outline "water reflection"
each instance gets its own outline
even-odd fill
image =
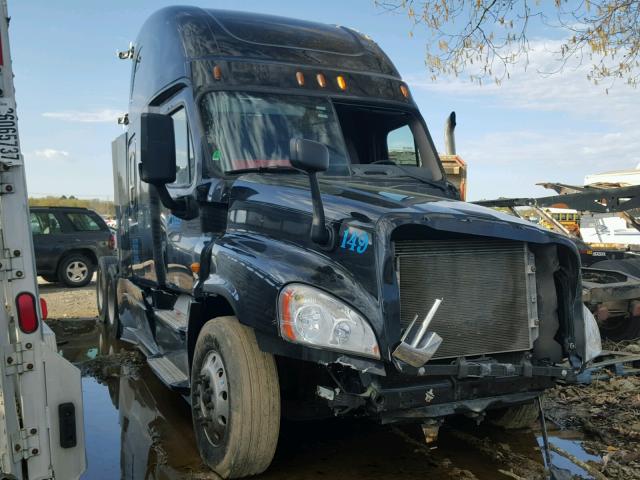
[[[109,343],[102,331],[93,324],[67,326],[60,321],[55,327],[61,352],[67,358],[81,366],[85,375],[83,382],[88,469],[83,478],[94,480],[121,478],[135,480],[217,479],[202,463],[195,444],[189,407],[182,397],[166,388],[131,349],[119,343]],[[389,428],[364,421],[341,421],[335,420],[315,423],[284,423],[275,459],[270,469],[258,478],[300,480],[327,478],[346,479],[392,479],[397,480],[469,478],[484,479],[508,478],[497,471],[519,471],[515,468],[526,464],[530,474],[523,478],[542,478],[542,459],[535,431],[506,432],[459,422],[442,429],[437,448],[429,449],[421,443],[418,430]],[[582,460],[600,460],[589,456],[581,449],[579,437],[554,432],[551,441]],[[588,479],[584,471],[554,454],[554,464]]]

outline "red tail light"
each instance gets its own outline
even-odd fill
[[[48,318],[48,309],[47,304],[44,298],[41,297],[40,300],[41,311],[42,315],[42,319],[45,320]]]
[[[115,236],[116,235],[112,233],[109,237],[108,242],[108,247],[110,250],[114,250],[115,248],[116,241]]]
[[[21,330],[25,333],[32,333],[36,331],[38,327],[38,317],[35,298],[31,293],[23,292],[16,297],[16,302],[18,318],[18,323]]]

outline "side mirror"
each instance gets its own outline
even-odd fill
[[[198,206],[195,200],[189,196],[181,197],[176,199],[172,198],[166,186],[176,181],[176,153],[173,120],[169,115],[153,113],[143,113],[141,117],[140,140],[140,160],[139,171],[141,180],[153,186],[163,205],[170,210],[177,217],[188,220],[196,218],[198,214]]]
[[[173,119],[167,115],[155,113],[142,113],[141,118],[140,141],[140,177],[143,182],[158,186],[173,183],[176,178],[176,158]]]
[[[327,148],[324,144],[310,140],[301,138],[292,138],[290,141],[290,162],[293,167],[306,172],[309,178],[313,212],[311,231],[311,238],[315,243],[328,248],[332,248],[335,237],[333,230],[326,225],[325,216],[321,194],[317,177],[317,172],[322,172],[327,170],[329,166],[329,153]]]
[[[293,167],[308,173],[313,173],[326,171],[329,166],[329,153],[327,148],[324,144],[311,140],[300,138],[292,138],[290,142],[290,162]]]

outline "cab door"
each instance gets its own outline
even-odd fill
[[[190,220],[181,219],[173,215],[170,210],[161,207],[163,246],[163,265],[158,266],[163,272],[167,287],[187,292],[191,292],[194,286],[195,278],[190,267],[192,263],[199,261],[200,253],[207,238],[203,235],[200,216]],[[162,113],[170,115],[173,121],[176,151],[176,181],[166,187],[173,198],[194,194],[198,176],[197,168],[200,163],[196,160],[200,150],[194,140],[202,137],[198,135],[195,111],[195,107],[192,103],[189,89],[185,89],[164,103]]]

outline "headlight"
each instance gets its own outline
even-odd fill
[[[602,351],[601,337],[598,325],[593,315],[587,307],[583,304],[583,312],[585,332],[585,357],[584,361],[585,363],[597,357]]]
[[[358,313],[342,302],[318,289],[302,284],[288,284],[281,292],[279,298],[279,326],[282,337],[290,342],[355,354],[380,359],[379,348],[374,334],[368,322]]]

